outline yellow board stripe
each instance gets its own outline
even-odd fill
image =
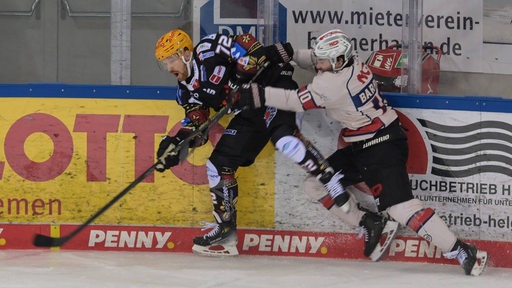
[[[51,225],[50,226],[50,236],[53,237],[60,237],[60,225],[57,225],[53,224]],[[51,250],[60,250],[60,247],[52,247]]]

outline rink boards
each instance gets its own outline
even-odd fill
[[[370,260],[363,256],[363,240],[354,233],[291,231],[264,229],[238,229],[238,250],[241,255],[252,255],[308,257]],[[204,234],[199,228],[183,227],[162,227],[103,225],[91,225],[62,247],[49,249],[58,250],[133,251],[158,252],[191,252],[192,244],[191,238]],[[382,261],[395,261],[418,262],[459,265],[455,260],[449,260],[444,258],[441,251],[426,241],[417,237],[411,237],[399,236],[393,241],[387,254],[383,256]],[[32,240],[35,233],[57,237],[69,235],[78,225],[11,224],[0,225],[0,249],[37,249],[32,246]],[[490,256],[489,267],[503,267],[512,268],[511,255],[512,244],[508,242],[496,241],[468,240],[483,250],[488,251]]]
[[[35,232],[55,236],[66,235],[98,210],[152,164],[160,138],[179,129],[183,113],[174,100],[176,90],[172,87],[67,85],[55,84],[29,84],[25,85],[0,85],[1,118],[0,123],[0,179],[3,189],[0,198],[0,214],[3,220],[0,226],[0,249],[34,249],[32,239]],[[395,95],[389,94],[387,99],[398,111],[409,138],[410,152],[408,168],[415,197],[434,208],[456,234],[490,252],[492,266],[511,267],[512,220],[508,212],[512,206],[511,157],[512,128],[509,123],[512,101],[497,98]],[[239,249],[241,254],[274,255],[362,259],[361,239],[357,239],[352,228],[328,218],[323,210],[309,203],[302,192],[301,184],[305,174],[292,163],[277,160],[273,147],[268,144],[253,166],[239,169],[238,178],[241,189],[239,200]],[[61,249],[190,252],[192,237],[200,234],[199,222],[211,218],[211,205],[204,163],[229,119],[224,119],[210,133],[210,144],[195,150],[186,163],[166,173],[152,174],[96,221]],[[390,260],[447,263],[436,248],[402,230],[386,258]],[[317,137],[319,144],[334,146],[330,138]],[[315,134],[306,126],[302,133],[313,138]],[[363,198],[367,196],[364,190],[350,187]],[[325,130],[321,130],[337,140],[337,135]]]

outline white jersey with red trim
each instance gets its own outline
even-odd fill
[[[343,128],[342,135],[345,141],[350,142],[365,140],[374,136],[376,132],[387,126],[397,118],[397,113],[391,107],[386,104],[381,95],[374,80],[373,74],[365,63],[359,61],[355,58],[354,64],[337,72],[318,72],[314,77],[311,83],[297,90],[286,90],[270,87],[265,88],[266,105],[275,107],[279,109],[299,112],[312,109],[325,109],[326,115],[340,122]],[[312,50],[295,50],[294,61],[302,68],[314,68]]]

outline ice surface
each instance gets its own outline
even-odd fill
[[[125,252],[23,250],[0,250],[0,288],[19,287],[64,287],[68,288],[81,287],[188,287],[201,288],[220,287],[225,288],[234,287],[238,288],[275,287],[283,288],[296,287],[341,287],[345,288],[378,287],[415,287],[454,287],[473,288],[491,287],[495,288],[512,287],[512,269],[490,267],[479,277],[466,276],[458,265],[447,265],[383,261],[376,263],[368,261],[354,261],[350,260],[288,257],[252,256],[242,255],[237,257],[225,258],[202,257],[189,253]]]

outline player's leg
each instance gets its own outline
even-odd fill
[[[364,234],[364,255],[368,257],[373,261],[379,261],[389,247],[397,232],[398,224],[397,222],[390,220],[379,213],[375,213],[363,208],[356,202],[356,198],[352,195],[349,199],[348,205],[349,209],[341,209],[335,205],[329,194],[323,193],[318,184],[309,176],[305,182],[305,191],[313,201],[318,201],[333,215],[339,218],[346,223],[354,227],[359,227]],[[351,147],[338,150],[327,159],[335,171],[343,171],[344,175],[340,182],[345,187],[361,182],[363,179],[358,169],[353,162],[354,157]]]
[[[437,246],[443,253],[446,258],[455,259],[460,263],[466,275],[472,275],[476,276],[482,273],[486,265],[488,258],[487,252],[478,250],[475,246],[466,243],[458,239],[441,218],[437,215],[433,209],[424,207],[420,201],[416,199],[411,200],[394,205],[388,208],[388,214],[400,223],[410,228],[420,236]]]
[[[406,164],[408,156],[408,147],[407,140],[403,137],[396,137],[402,132],[397,124],[389,127],[386,133],[390,133],[390,140],[357,152],[361,171],[377,202],[380,211],[387,211],[390,216],[401,224],[410,228],[423,238],[440,248],[447,257],[457,258],[463,267],[466,274],[477,275],[481,273],[487,260],[487,253],[482,251],[479,255],[477,249],[459,240],[449,229],[442,219],[437,215],[433,209],[426,207],[418,200],[414,199],[410,185]],[[477,257],[481,256],[479,262]]]
[[[361,181],[361,177],[355,167],[349,167],[340,162],[349,163],[343,159],[330,158],[327,162],[321,154],[299,131],[295,123],[295,115],[279,110],[273,123],[279,123],[270,126],[272,133],[272,141],[277,149],[286,156],[303,167],[312,176],[307,178],[305,185],[305,192],[316,201],[320,201],[328,211],[348,224],[355,226],[361,226],[365,232],[365,241],[364,254],[374,261],[379,260],[389,246],[397,230],[398,222],[390,221],[375,213],[360,210],[355,198],[346,193],[343,184],[353,184]],[[337,166],[331,166],[331,161]],[[342,173],[347,173],[347,177]]]
[[[203,230],[210,229],[206,234],[193,238],[194,245],[192,249],[194,253],[211,256],[231,256],[238,255],[238,251],[236,247],[237,242],[236,227],[236,205],[238,194],[238,184],[235,177],[235,169],[221,165],[215,164],[216,158],[211,158],[207,160],[207,172],[210,188],[210,193],[213,205],[213,214],[215,222],[211,223],[205,223]],[[211,248],[215,245],[215,249]]]
[[[236,220],[237,216],[236,206],[239,188],[235,173],[239,166],[246,166],[252,164],[256,156],[264,145],[260,145],[254,149],[254,138],[256,134],[252,122],[241,115],[237,115],[230,123],[223,134],[207,162],[207,172],[213,206],[214,223],[210,223],[205,228],[211,230],[205,234],[194,238],[194,245],[192,249],[195,253],[212,256],[220,255],[223,256],[238,255],[236,230],[237,226]]]
[[[272,136],[272,141],[277,149],[284,155],[299,165],[311,175],[315,176],[316,179],[321,182],[336,205],[342,209],[349,210],[349,199],[350,195],[346,193],[340,181],[344,175],[339,171],[335,171],[324,158],[318,149],[307,140],[298,130],[290,131],[289,127],[282,125]]]

